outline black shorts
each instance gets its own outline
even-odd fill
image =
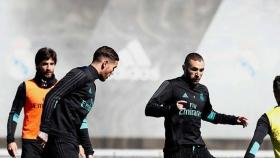
[[[79,146],[61,139],[59,138],[55,138],[55,139],[51,137],[52,138],[49,138],[45,146],[43,154],[43,158],[79,158]]]
[[[214,155],[213,157],[205,146],[192,146],[190,147],[181,147],[175,150],[165,151],[164,152],[164,158],[215,158]]]
[[[36,141],[38,140],[34,140],[22,139],[22,151],[21,158],[42,158],[43,149],[41,145]]]

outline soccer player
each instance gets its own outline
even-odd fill
[[[276,106],[268,112],[262,115],[259,119],[252,139],[248,147],[245,155],[244,158],[254,158],[259,148],[263,141],[264,137],[269,133],[273,146],[275,158],[280,158],[280,107],[280,76],[276,76],[273,82],[273,88],[274,94],[277,104],[277,106]]]
[[[43,103],[46,93],[54,86],[57,81],[54,74],[54,70],[57,60],[56,52],[53,49],[44,47],[38,50],[38,51],[35,57],[36,73],[34,79],[27,80],[21,83],[18,88],[12,106],[9,116],[7,126],[7,149],[11,157],[15,157],[17,150],[17,145],[15,141],[14,136],[17,124],[22,108],[24,108],[24,116],[22,132],[22,158],[40,158],[42,154],[42,148],[40,144],[36,140],[37,135],[38,135],[41,118],[42,108]]]
[[[94,103],[96,88],[94,81],[97,79],[104,81],[111,75],[118,64],[119,58],[116,52],[111,48],[107,46],[104,46],[97,49],[94,53],[92,63],[88,66],[74,68],[63,77],[47,95],[44,104],[44,108],[41,120],[40,132],[39,137],[42,143],[47,142],[45,146],[44,155],[45,158],[78,158],[79,148],[79,142],[83,147],[87,158],[92,158],[94,152],[89,138],[88,127],[86,117],[92,108]]]
[[[210,102],[208,90],[206,86],[199,83],[204,71],[204,61],[201,55],[197,53],[191,53],[186,56],[183,67],[184,75],[173,79],[164,81],[148,102],[145,111],[146,116],[161,117],[165,117],[164,127],[165,125],[165,135],[164,158],[210,158],[214,157],[209,152],[201,136],[201,119],[216,124],[220,123],[220,124],[243,125],[243,127],[247,126],[247,119],[241,116],[237,117],[218,113],[212,109],[212,106]]]

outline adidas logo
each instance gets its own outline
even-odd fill
[[[189,98],[187,94],[185,93],[181,96],[184,98]]]
[[[147,54],[142,46],[138,40],[133,40],[128,43],[126,47],[122,49],[118,52],[120,59],[120,61],[118,67],[114,72],[114,75],[112,75],[112,79],[121,80],[150,80],[154,81],[159,79],[160,75],[159,67],[157,66],[153,66]]]

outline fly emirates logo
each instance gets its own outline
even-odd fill
[[[197,105],[193,103],[189,103],[185,108],[180,110],[179,113],[180,116],[190,116],[201,117],[201,113],[198,109],[197,111]]]
[[[43,104],[39,103],[33,103],[32,106],[32,108],[42,108]]]

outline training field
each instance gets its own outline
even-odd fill
[[[162,151],[163,150],[141,150],[137,149],[129,150],[106,149],[96,149],[95,152],[95,158],[163,158]],[[218,158],[242,158],[244,155],[245,150],[211,150],[212,155],[213,155]],[[266,151],[259,151],[257,154],[257,158],[274,158],[273,151],[264,150]],[[0,158],[9,158],[9,157],[5,149],[0,149]],[[20,157],[19,155],[16,157]]]

